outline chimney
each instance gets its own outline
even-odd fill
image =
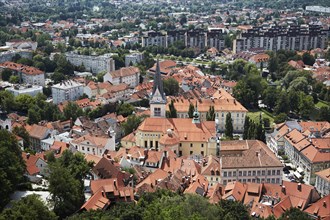
[[[301,190],[301,183],[298,183],[297,186],[297,188],[300,192]]]
[[[286,188],[283,184],[282,189],[282,193],[284,193],[285,195],[286,191]]]
[[[165,149],[164,154],[164,159],[167,158],[167,151]]]

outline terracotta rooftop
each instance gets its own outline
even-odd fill
[[[230,168],[265,167],[282,167],[283,165],[270,149],[262,142],[257,140],[251,140],[245,141],[244,139],[243,143],[247,142],[248,146],[248,149],[241,151],[240,155],[233,154],[229,154],[223,157],[222,158],[222,168]],[[222,154],[221,150],[219,154]]]
[[[190,104],[196,105],[194,104],[197,102],[199,112],[208,112],[211,106],[214,106],[215,111],[218,112],[220,111],[225,112],[229,111],[232,112],[232,111],[237,112],[247,112],[248,110],[244,107],[237,101],[233,98],[214,98],[213,100],[209,99],[203,99],[199,100],[195,99],[189,100],[182,97],[180,98],[170,97],[167,103],[167,110],[169,110],[169,102],[170,104],[172,99],[173,100],[174,106],[179,113],[182,112],[188,112],[188,111]]]
[[[27,153],[23,152],[22,153],[22,157],[25,162],[26,166],[26,169],[29,175],[35,175],[39,173],[40,171],[38,167],[37,168],[36,163],[39,158],[39,157],[32,154]]]
[[[93,145],[100,148],[104,148],[108,140],[109,139],[105,137],[95,136],[90,134],[86,134],[86,135],[80,137],[72,141],[72,143],[77,144],[84,144]]]
[[[98,191],[87,200],[81,208],[82,209],[87,211],[92,210],[96,210],[101,209],[101,210],[105,209],[110,205],[110,201],[106,198],[106,192],[105,192],[103,187],[101,187]]]
[[[124,67],[118,70],[117,70],[110,72],[110,73],[113,78],[124,77],[131,76],[136,74],[139,73],[139,69],[136,67],[131,66],[129,67]]]
[[[316,175],[322,178],[330,183],[330,168],[326,169],[325,169],[315,173]]]
[[[225,193],[222,198],[223,199],[230,199],[232,196],[235,201],[243,201],[246,190],[246,186],[243,184],[239,182],[233,181],[235,182],[230,182],[226,185],[225,189]]]
[[[34,124],[32,126],[28,127],[26,127],[26,129],[31,137],[38,139],[44,138],[46,135],[49,129],[47,127],[41,126]]]
[[[312,204],[305,210],[303,211],[306,212],[313,216],[319,217],[319,219],[330,219],[330,195],[328,195],[320,199],[316,202]]]
[[[209,175],[207,176],[214,175],[220,175],[221,170],[220,163],[220,158],[216,157],[217,156],[209,155],[207,159],[207,165],[202,168],[202,175]]]
[[[21,64],[19,64],[12,62],[5,62],[1,64],[0,63],[0,67],[9,69],[14,71],[18,71],[28,75],[37,75],[44,74],[44,72],[37,68]]]
[[[214,122],[210,121],[201,122],[200,124],[194,124],[190,118],[146,118],[137,129],[138,131],[149,132],[157,132],[165,134],[167,133],[168,129],[173,129],[173,131],[179,138],[181,142],[189,141],[187,142],[196,141],[204,142],[215,135],[215,129]]]

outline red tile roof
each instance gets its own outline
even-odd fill
[[[37,68],[21,64],[19,64],[12,62],[5,62],[1,64],[0,63],[0,67],[5,68],[7,68],[11,70],[20,72],[24,73],[28,75],[37,75],[44,74],[44,72]]]

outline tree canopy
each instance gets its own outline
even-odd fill
[[[21,151],[15,136],[6,130],[0,130],[0,187],[0,210],[9,202],[9,198],[10,194],[14,192],[20,184],[24,182],[25,164],[23,160]]]
[[[54,212],[48,210],[48,209],[45,204],[41,201],[38,195],[34,194],[33,195],[29,195],[16,202],[13,202],[12,207],[10,208],[5,209],[0,215],[0,219],[31,219],[50,220],[54,220],[58,219]]]
[[[87,163],[82,154],[78,153],[74,154],[70,151],[67,150],[63,152],[62,157],[58,158],[53,162],[49,164],[50,175],[49,178],[49,191],[51,194],[51,201],[54,206],[54,211],[59,217],[63,218],[68,216],[72,214],[78,210],[83,204],[85,200],[84,191],[83,178],[91,168],[91,164]]]

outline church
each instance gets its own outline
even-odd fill
[[[148,149],[160,150],[161,149],[167,149],[171,150],[179,156],[185,156],[194,155],[198,156],[217,155],[217,149],[216,126],[214,121],[201,121],[197,103],[196,102],[193,118],[166,118],[166,106],[167,102],[166,95],[164,92],[162,79],[159,66],[159,62],[157,61],[156,71],[154,77],[154,83],[150,103],[150,110],[151,114],[149,119],[147,117],[133,133],[123,138],[121,142],[124,147],[129,148],[134,145]]]

